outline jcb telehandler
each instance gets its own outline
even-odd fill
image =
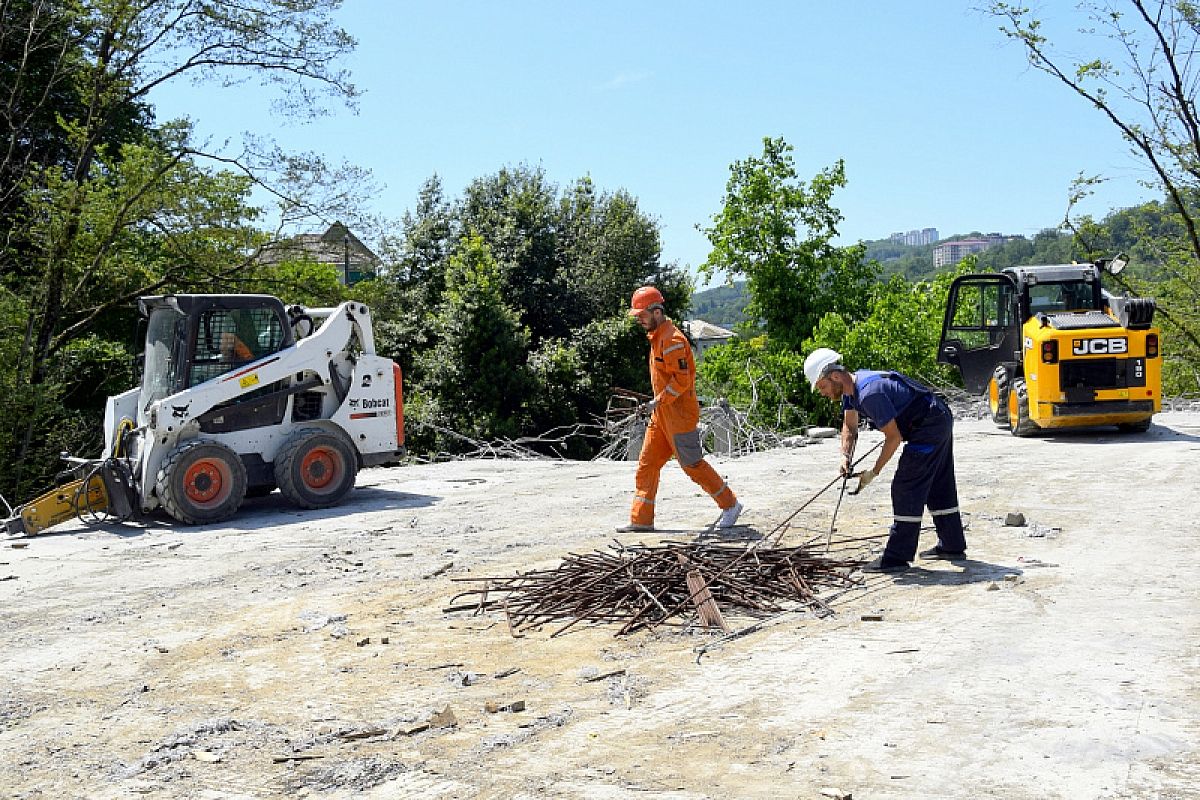
[[[957,367],[968,392],[987,392],[992,419],[1016,436],[1027,436],[1041,429],[1114,424],[1125,431],[1145,431],[1161,405],[1161,358],[1159,330],[1152,325],[1156,305],[1152,299],[1114,296],[1101,287],[1101,274],[1106,270],[1116,275],[1125,265],[1124,257],[1087,264],[1009,267],[998,273],[964,275],[954,280],[950,289],[937,360]]]
[[[344,303],[336,308],[304,309],[265,295],[171,295],[141,298],[139,306],[146,323],[141,386],[108,399],[104,420],[104,450],[101,459],[69,459],[68,482],[15,510],[4,523],[8,535],[32,535],[77,515],[125,518],[159,508],[185,524],[219,522],[235,514],[245,497],[265,494],[277,487],[285,498],[301,508],[320,508],[338,504],[353,487],[359,467],[396,461],[404,452],[402,373],[393,361],[376,355],[370,310],[364,304]]]

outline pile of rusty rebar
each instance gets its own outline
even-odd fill
[[[553,623],[564,622],[552,635],[557,635],[582,622],[620,624],[617,636],[653,627],[676,617],[686,622],[696,614],[702,624],[727,630],[721,611],[768,615],[792,608],[829,612],[820,595],[824,590],[858,585],[849,575],[862,561],[818,556],[805,547],[773,547],[745,544],[691,542],[628,546],[619,544],[604,551],[568,555],[556,569],[532,571],[510,577],[475,577],[454,579],[481,585],[454,596],[446,612],[503,610],[513,635]]]

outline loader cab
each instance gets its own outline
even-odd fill
[[[147,319],[143,377],[138,407],[145,409],[150,403],[218,377],[294,344],[294,339],[284,304],[277,298],[266,295],[170,295],[142,298],[139,309]]]
[[[1022,325],[1031,318],[1048,319],[1056,315],[1077,315],[1081,312],[1103,311],[1105,306],[1099,269],[1091,263],[1007,268],[999,273],[966,275],[958,278],[951,284],[938,353],[938,361],[958,367],[967,391],[978,393],[984,391],[998,364],[1016,364],[1022,361]],[[1093,317],[1080,315],[1077,321],[1095,324]]]

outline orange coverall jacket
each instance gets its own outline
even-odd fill
[[[694,430],[699,424],[699,405],[695,390],[695,368],[692,351],[688,340],[669,320],[665,320],[656,330],[647,334],[650,343],[649,364],[652,388],[658,404],[653,413],[654,421],[670,434]]]

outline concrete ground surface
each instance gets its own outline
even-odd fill
[[[1170,412],[1143,435],[1100,430],[1016,439],[982,420],[960,420],[955,443],[961,502],[969,523],[967,563],[925,562],[901,575],[876,576],[833,601],[835,615],[788,614],[723,645],[706,629],[680,625],[616,639],[610,626],[583,625],[555,638],[547,628],[513,638],[502,614],[443,613],[463,584],[451,580],[553,567],[564,554],[607,548],[627,514],[635,465],[617,462],[465,461],[364,471],[343,507],[298,512],[276,495],[252,501],[227,525],[185,529],[163,521],[88,529],[77,523],[38,538],[0,544],[0,794],[14,798],[676,798],[1200,798],[1200,413]],[[838,448],[830,441],[713,461],[746,503],[743,533],[767,533],[836,475]],[[717,510],[672,462],[663,473],[657,536],[680,541],[716,519]],[[843,500],[837,537],[882,535],[889,520],[892,466],[861,495]],[[799,543],[828,530],[837,494],[831,489],[798,516],[784,543]],[[656,534],[621,535],[620,541],[654,543]],[[1022,512],[1026,526],[1005,526],[1008,512]],[[486,711],[521,700],[522,711]],[[735,629],[755,621],[731,615]]]

